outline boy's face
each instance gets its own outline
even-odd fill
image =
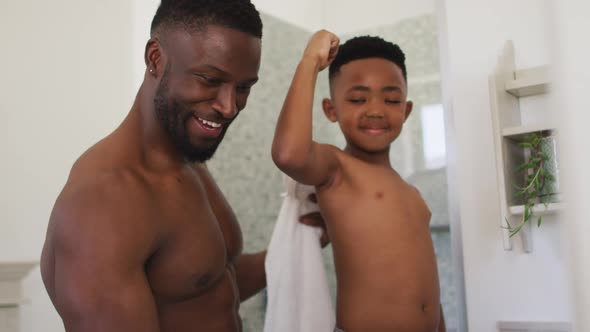
[[[379,58],[369,58],[352,61],[342,66],[331,82],[331,91],[332,99],[325,99],[323,103],[324,110],[328,118],[333,122],[337,121],[349,145],[371,153],[379,152],[388,150],[390,145],[400,134],[403,124],[412,110],[412,102],[406,100],[407,92],[407,86],[400,68],[391,61]]]

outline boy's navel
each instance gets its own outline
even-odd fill
[[[375,195],[376,198],[378,199],[382,199],[384,197],[384,193],[380,191],[377,191]]]

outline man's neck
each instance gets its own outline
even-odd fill
[[[141,152],[141,159],[148,168],[156,170],[170,170],[179,169],[188,164],[176,147],[168,135],[159,123],[155,113],[153,98],[153,94],[142,85],[138,93],[135,101],[128,115],[121,125],[120,129],[131,136],[134,144],[137,144]]]

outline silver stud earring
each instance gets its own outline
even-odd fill
[[[154,72],[154,70],[153,69],[149,69],[149,72],[153,74]]]

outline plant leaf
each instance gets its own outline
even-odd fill
[[[519,168],[516,168],[515,173],[518,173],[530,167],[528,163],[524,163],[526,164],[522,164],[517,167]]]

